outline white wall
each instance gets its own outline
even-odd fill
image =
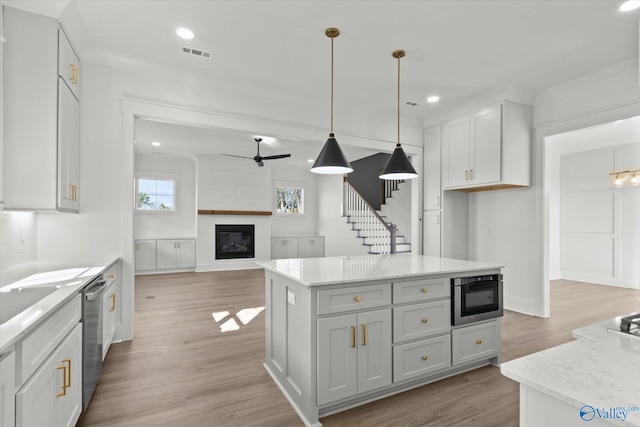
[[[23,264],[28,263],[37,259],[37,228],[36,213],[30,212],[0,212],[0,258],[3,262],[0,266],[0,287],[21,278],[22,270],[16,268]]]
[[[272,177],[271,198],[272,208],[274,213],[271,220],[271,236],[278,236],[305,235],[318,235],[318,214],[321,208],[318,203],[319,197],[319,191],[317,183],[318,176],[312,173],[307,169],[295,167],[272,167]],[[304,187],[304,215],[295,215],[277,214],[275,211],[275,196],[273,184],[278,182],[299,184]]]
[[[165,239],[196,238],[196,163],[194,158],[186,158],[149,155],[136,155],[135,160],[135,171],[142,171],[164,173],[170,173],[176,175],[178,180],[177,197],[177,211],[173,213],[151,213],[140,211],[134,211],[134,239]]]

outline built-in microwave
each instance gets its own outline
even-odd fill
[[[460,277],[451,279],[452,295],[451,302],[452,306],[451,315],[451,324],[456,326],[499,317],[503,316],[503,283],[502,274],[488,274],[479,276]]]

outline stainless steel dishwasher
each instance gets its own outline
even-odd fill
[[[102,274],[92,280],[89,284],[80,291],[82,295],[83,350],[82,354],[83,364],[82,375],[83,381],[82,396],[82,410],[86,410],[102,370],[103,323],[102,297],[106,289],[105,283]]]

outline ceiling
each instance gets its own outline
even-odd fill
[[[78,0],[74,2],[87,37],[78,49],[82,59],[124,68],[143,69],[148,66],[186,73],[196,80],[212,82],[227,90],[286,105],[328,123],[330,67],[330,41],[324,34],[326,27],[338,27],[342,33],[335,41],[335,102],[337,110],[362,117],[364,123],[387,117],[395,123],[397,88],[397,62],[391,55],[395,49],[405,49],[406,57],[402,59],[401,114],[405,122],[420,126],[423,117],[504,85],[511,85],[534,93],[637,58],[640,9],[624,13],[617,10],[622,0],[503,0],[367,1],[345,0],[300,1],[238,0],[226,1]],[[182,152],[188,139],[202,149],[216,149],[216,145],[202,145],[205,140],[235,141],[232,149],[227,141],[221,149],[241,151],[252,157],[255,148],[252,134],[232,134],[208,129],[205,133],[155,125],[141,126],[137,139],[156,138],[182,131]],[[210,60],[180,52],[183,45],[213,53]],[[179,27],[188,27],[196,33],[190,42],[179,39],[174,32]],[[267,154],[295,149],[303,144],[289,146],[284,142]],[[19,8],[27,4],[65,4],[69,2],[33,2],[21,0]],[[425,99],[431,95],[441,96],[437,104],[428,104]],[[323,141],[318,141],[311,151],[317,154]],[[296,157],[306,161],[310,151]],[[289,117],[277,117],[283,123]]]

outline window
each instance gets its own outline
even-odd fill
[[[276,183],[275,187],[276,199],[276,214],[304,214],[304,189],[301,185]]]
[[[143,212],[176,212],[177,208],[176,203],[177,177],[161,177],[144,175],[136,177],[136,210]]]

